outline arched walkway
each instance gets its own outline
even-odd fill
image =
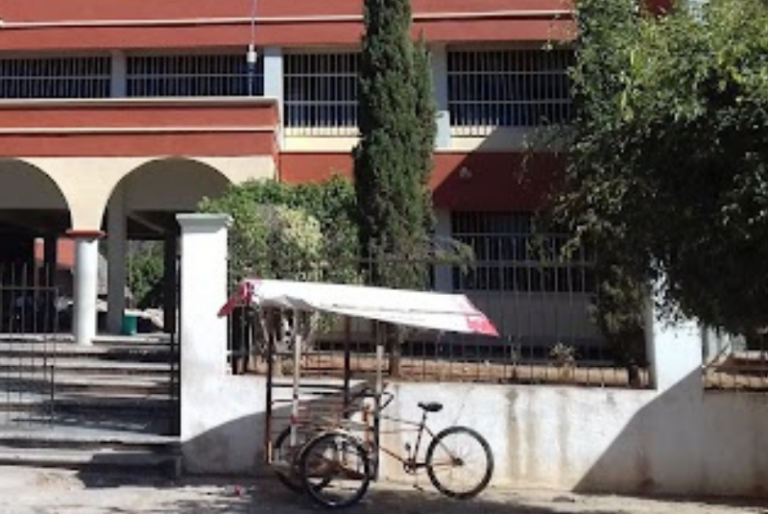
[[[129,172],[115,187],[108,202],[103,227],[107,235],[108,260],[109,264],[108,281],[108,305],[107,327],[112,333],[121,331],[126,304],[125,292],[128,281],[128,263],[133,256],[162,251],[163,261],[164,285],[158,289],[162,293],[153,295],[157,304],[150,306],[163,309],[164,327],[165,332],[175,332],[176,294],[176,263],[178,226],[175,217],[178,213],[195,211],[200,201],[205,197],[217,197],[225,191],[231,182],[223,172],[206,163],[191,159],[169,158],[155,160],[144,164]],[[137,241],[154,241],[138,249]]]
[[[72,287],[71,270],[71,253],[63,256],[59,252],[58,238],[63,235],[70,226],[71,219],[68,202],[54,180],[38,167],[19,159],[0,159],[0,243],[0,291],[0,313],[9,311],[11,304],[27,293],[17,287],[36,287],[40,297],[48,299],[43,304],[36,306],[34,316],[27,312],[27,323],[22,327],[17,325],[13,330],[49,331],[55,326],[53,312],[56,296],[70,296]],[[7,316],[0,316],[0,332],[7,331]]]

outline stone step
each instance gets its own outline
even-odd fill
[[[53,393],[58,399],[65,395],[81,397],[82,395],[95,396],[102,396],[106,398],[131,396],[145,397],[158,396],[169,396],[177,386],[170,382],[170,377],[157,379],[116,376],[95,376],[64,374],[58,372],[54,375],[46,375],[41,371],[21,374],[7,373],[0,372],[0,390],[10,396],[32,392],[44,395]]]
[[[22,395],[11,395],[0,399],[0,419],[4,413],[20,412],[36,412],[43,413],[47,412],[62,413],[96,413],[106,415],[116,415],[128,417],[147,416],[167,416],[175,412],[176,401],[166,395],[151,395],[145,396],[129,395],[106,397],[99,395],[77,394],[79,395],[63,394],[57,395],[52,403],[44,394],[35,395],[31,394]]]
[[[0,445],[0,465],[69,469],[87,471],[127,472],[176,477],[180,475],[181,469],[181,457],[177,454],[168,454],[151,452],[139,450],[125,450],[119,451],[98,449],[92,450],[73,450],[42,448],[23,448],[7,447]]]
[[[135,346],[115,347],[105,347],[95,346],[83,348],[72,345],[43,347],[39,345],[33,345],[23,343],[16,345],[0,344],[0,358],[12,361],[32,361],[55,360],[65,358],[72,359],[102,361],[149,363],[171,363],[177,361],[178,355],[166,347],[151,348]]]
[[[92,450],[96,449],[118,451],[129,450],[159,453],[171,452],[178,453],[179,445],[179,438],[150,434],[146,434],[115,430],[73,428],[57,427],[55,429],[39,428],[25,429],[0,429],[0,446],[6,448],[45,448],[79,450]]]
[[[180,444],[178,438],[119,430],[109,430],[59,426],[54,428],[37,429],[26,427],[22,429],[0,429],[0,465],[17,465],[77,469],[81,470],[94,469],[101,469],[113,471],[139,471],[143,473],[157,473],[178,475],[180,468]]]
[[[55,365],[57,375],[66,374],[74,374],[92,376],[122,376],[151,377],[159,379],[169,379],[172,368],[171,363],[110,361],[96,360],[68,357],[51,359],[44,361],[40,359],[36,360],[10,358],[0,356],[0,373],[14,373],[36,372],[47,365]]]
[[[89,435],[95,432],[115,431],[124,434],[173,436],[177,434],[179,421],[174,411],[164,412],[132,413],[123,411],[105,412],[92,411],[78,412],[55,411],[51,413],[32,412],[12,413],[0,413],[0,435],[16,429],[26,435],[33,431],[48,430],[67,431],[87,430]]]

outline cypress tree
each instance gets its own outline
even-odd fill
[[[415,45],[411,35],[412,14],[409,0],[364,0],[365,26],[359,83],[359,114],[360,144],[354,149],[355,183],[359,209],[359,231],[364,256],[369,258],[370,283],[381,286],[422,289],[429,284],[429,267],[425,257],[431,254],[431,233],[434,221],[429,185],[436,127],[429,56],[423,38]],[[401,348],[404,333],[396,327],[389,327],[387,338],[390,354],[390,375],[399,377]]]
[[[411,8],[409,0],[365,0],[365,26],[359,83],[359,124],[361,139],[354,151],[355,165],[355,182],[360,214],[360,236],[364,254],[375,261],[371,269],[371,281],[378,286],[422,288],[428,284],[428,268],[423,261],[429,253],[433,215],[429,185],[436,128],[429,57],[423,40],[415,44],[411,36]]]

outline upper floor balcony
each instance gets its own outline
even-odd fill
[[[353,45],[358,43],[362,34],[362,0],[258,0],[231,0],[216,2],[208,0],[166,0],[154,2],[135,0],[59,0],[48,2],[24,0],[3,0],[0,10],[0,48],[7,50],[92,50],[122,48],[182,48],[204,46],[245,46],[253,40],[259,46],[298,47],[312,45]],[[431,42],[547,41],[553,39],[570,39],[573,35],[572,0],[413,0],[414,36],[423,31]]]

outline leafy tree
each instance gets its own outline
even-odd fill
[[[354,223],[355,207],[354,190],[349,182],[339,177],[335,177],[325,183],[293,185],[272,181],[251,181],[241,185],[231,186],[223,196],[215,199],[204,199],[200,205],[200,211],[226,213],[233,217],[233,226],[230,232],[231,281],[236,282],[248,276],[312,280],[325,280],[344,283],[356,282],[358,277],[357,230]]]
[[[578,114],[571,131],[566,187],[556,198],[557,218],[568,223],[582,241],[591,241],[621,272],[612,283],[622,285],[627,307],[639,302],[633,291],[651,281],[662,282],[663,304],[668,313],[682,313],[731,332],[750,335],[768,323],[768,198],[768,4],[763,0],[712,0],[695,9],[683,3],[662,17],[637,11],[634,0],[578,0],[578,28],[577,61],[572,73]]]
[[[129,245],[128,258],[128,270],[127,285],[132,294],[135,306],[142,309],[156,307],[162,304],[162,284],[164,276],[164,266],[163,247],[162,243],[151,241],[145,242],[134,242]]]
[[[429,56],[423,39],[416,43],[411,38],[412,17],[410,0],[365,0],[365,26],[359,83],[359,124],[361,139],[353,154],[355,160],[354,175],[358,202],[361,245],[367,258],[371,259],[368,270],[370,282],[375,285],[403,288],[426,288],[429,283],[429,268],[426,259],[431,252],[431,234],[434,222],[429,185],[436,128],[436,111],[433,99]],[[395,327],[389,327],[387,337],[391,353],[390,372],[395,376],[399,375],[401,345],[404,334]]]

